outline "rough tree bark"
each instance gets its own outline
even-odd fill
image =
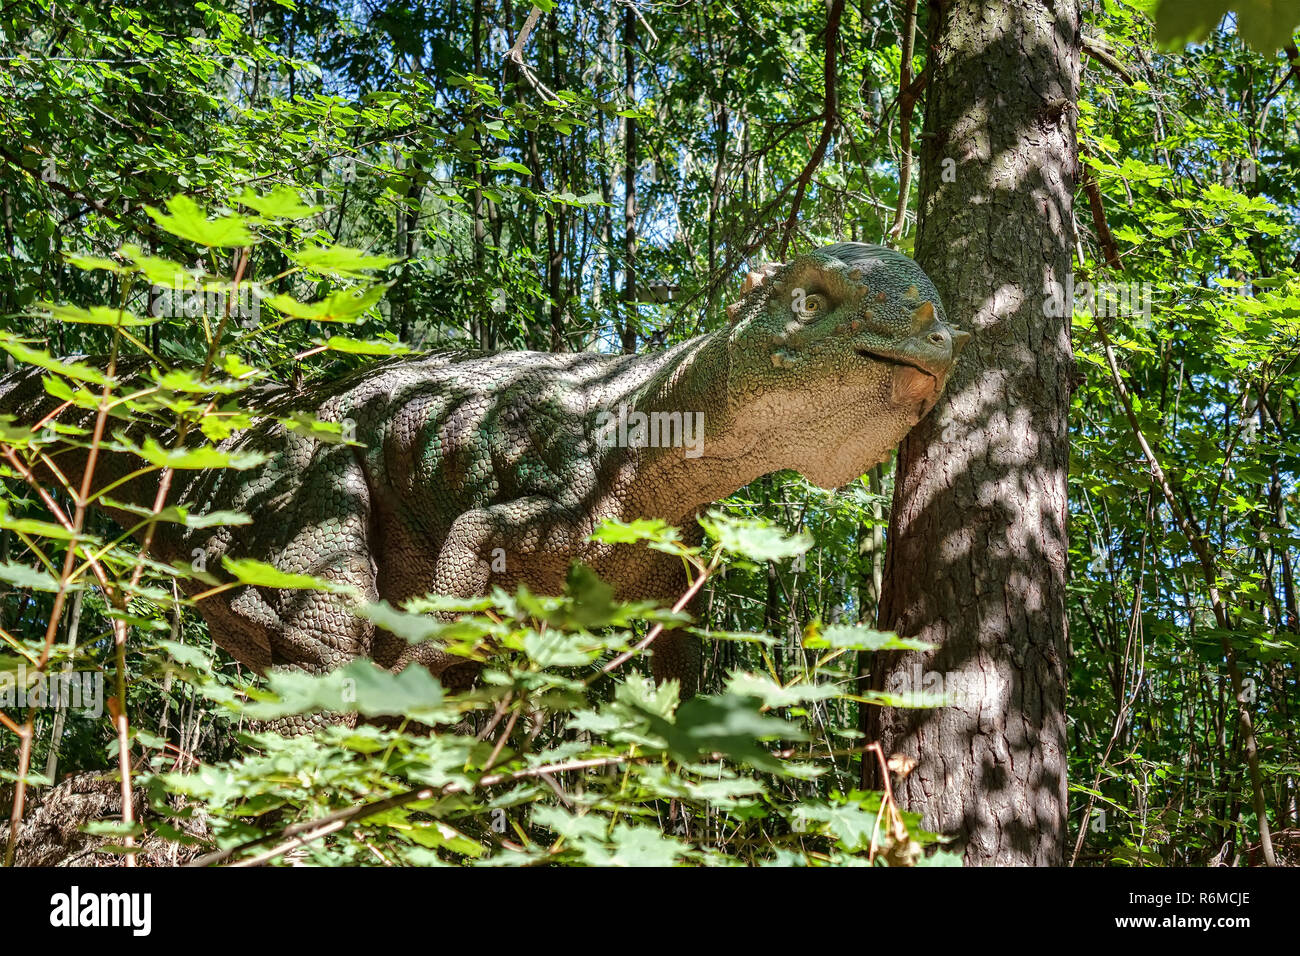
[[[930,70],[923,148],[916,257],[940,289],[950,320],[974,333],[940,406],[910,434],[900,449],[879,625],[934,644],[932,652],[883,657],[873,667],[872,686],[894,692],[943,688],[957,705],[933,710],[872,710],[871,731],[887,750],[916,760],[915,770],[894,786],[902,804],[922,813],[926,827],[955,836],[968,864],[1060,864],[1066,844],[1065,599],[1069,395],[1073,367],[1068,318],[1047,316],[1045,288],[1064,282],[1071,265],[1076,159],[1075,124],[1081,42],[1079,0],[943,0],[929,5]]]

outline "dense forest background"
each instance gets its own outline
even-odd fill
[[[720,327],[747,270],[847,238],[912,251],[932,9],[913,0],[592,5],[502,0],[88,3],[18,0],[0,5],[0,344],[16,364],[44,364],[70,401],[97,402],[103,382],[65,357],[123,352],[204,369],[201,381],[167,380],[152,397],[125,396],[119,412],[191,422],[214,442],[242,421],[234,405],[204,405],[202,385],[257,377],[306,384],[410,348],[650,351]],[[0,528],[2,666],[99,668],[124,707],[104,717],[4,707],[4,781],[27,770],[30,806],[64,776],[131,762],[140,807],[79,837],[128,849],[263,850],[273,836],[363,802],[410,793],[300,850],[323,862],[540,861],[954,862],[871,781],[877,759],[863,733],[870,707],[940,703],[943,686],[919,672],[910,699],[868,691],[872,654],[893,646],[875,631],[894,473],[888,463],[833,493],[786,472],[755,482],[724,504],[733,520],[767,519],[789,538],[745,524],[717,528],[694,565],[705,574],[706,710],[684,715],[643,683],[595,684],[551,711],[537,702],[580,693],[559,681],[523,691],[525,674],[607,661],[623,647],[614,638],[539,662],[521,636],[498,695],[461,703],[474,731],[437,745],[400,727],[296,741],[259,736],[248,757],[249,675],[213,646],[160,567],[93,514],[71,535],[56,516],[82,513],[74,489],[36,493],[20,464],[70,435],[5,426],[7,502]],[[1300,832],[1294,507],[1300,434],[1294,367],[1300,342],[1300,56],[1285,27],[1197,2],[1156,15],[1152,0],[1085,0],[1078,112],[1074,290],[1064,293],[1076,365],[1069,408],[1068,863],[1200,865],[1261,863],[1259,799],[1283,861]],[[588,624],[554,609],[478,607],[526,636],[539,618],[583,634]],[[613,633],[644,635],[657,619],[607,615]],[[449,700],[404,683],[431,723]],[[283,708],[309,708],[315,690],[277,686]],[[1256,752],[1263,788],[1252,788],[1247,750]],[[92,554],[111,584],[90,587]],[[708,736],[725,723],[733,751]]]

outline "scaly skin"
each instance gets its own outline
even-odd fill
[[[225,450],[264,452],[270,459],[256,469],[179,473],[173,499],[199,511],[238,510],[253,516],[253,524],[211,530],[161,525],[156,550],[168,560],[188,563],[196,552],[218,573],[222,556],[254,558],[356,588],[364,600],[396,604],[429,593],[474,597],[492,586],[557,593],[574,558],[590,564],[624,598],[676,598],[686,586],[680,561],[642,547],[593,544],[587,538],[599,520],[659,517],[697,536],[697,510],[773,470],[794,469],[828,489],[848,482],[882,459],[935,403],[966,335],[949,329],[933,284],[910,259],[879,247],[842,242],[750,277],[728,327],[663,352],[640,356],[516,352],[440,354],[376,364],[342,382],[279,398],[263,409],[280,415],[302,409],[353,432],[359,445],[320,443],[268,418],[223,443]],[[420,662],[454,686],[466,682],[463,662],[428,645],[412,646],[355,615],[346,596],[298,590],[243,587],[205,598],[198,605],[217,643],[259,673],[283,665],[324,673],[362,654],[391,669]],[[696,458],[681,447],[606,447],[598,416],[622,406],[633,412],[703,413],[703,444]],[[700,653],[694,639],[669,633],[652,650],[656,678],[680,678],[685,694],[696,689]],[[30,422],[53,407],[34,374],[20,374],[0,383],[0,408]],[[151,503],[155,476],[125,488],[120,496]],[[132,466],[109,455],[102,460],[103,482]],[[76,481],[75,456],[60,463]],[[182,582],[194,595],[203,585]]]

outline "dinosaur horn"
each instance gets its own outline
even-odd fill
[[[935,319],[935,312],[933,304],[927,300],[912,313],[913,322],[912,327],[913,334],[923,331],[931,325]]]
[[[742,295],[747,294],[754,289],[762,285],[783,267],[783,263],[767,262],[760,266],[757,271],[748,272],[742,284]]]

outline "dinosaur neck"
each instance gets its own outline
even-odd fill
[[[729,391],[731,375],[727,349],[727,329],[691,340],[665,352],[644,358],[641,372],[649,376],[621,393],[606,406],[617,426],[617,440],[611,454],[617,468],[630,474],[629,491],[619,497],[630,515],[654,515],[679,525],[701,506],[728,495],[759,476],[795,465],[778,415],[764,414],[762,397],[739,413]]]

